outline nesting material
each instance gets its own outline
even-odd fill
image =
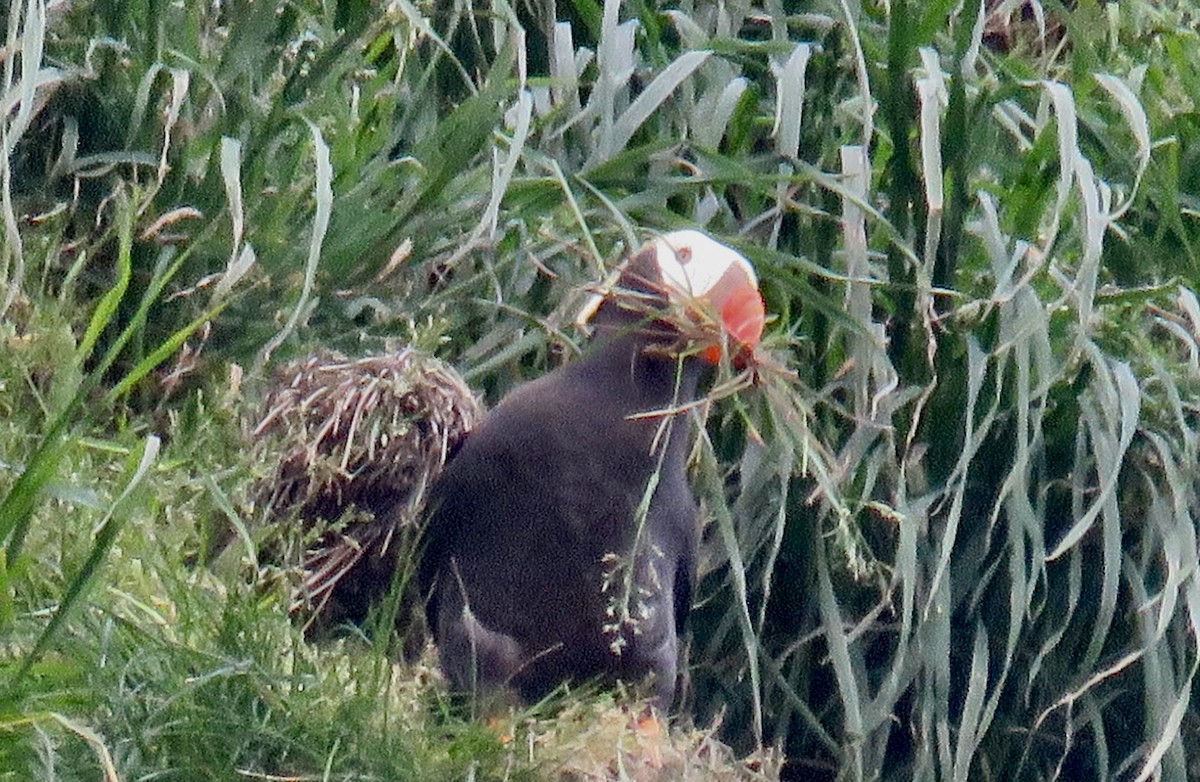
[[[315,544],[306,551],[301,567],[303,576],[291,608],[315,618],[333,601],[339,605],[332,619],[361,620],[370,605],[386,594],[396,570],[400,539],[411,539],[428,488],[462,438],[482,416],[482,407],[461,376],[446,363],[410,347],[388,355],[352,359],[324,350],[277,369],[264,396],[261,415],[249,431],[258,463],[278,465],[253,490],[253,499],[268,522],[296,521],[307,532],[321,530]]]
[[[646,351],[674,357],[703,353],[719,367],[712,388],[702,398],[686,407],[702,407],[755,386],[772,376],[787,374],[780,364],[759,348],[730,350],[729,340],[722,338],[720,344],[712,345],[712,335],[724,333],[719,317],[703,300],[680,297],[673,306],[663,307],[662,294],[650,293],[621,285],[616,281],[591,288],[592,299],[579,317],[577,325],[586,332],[592,330],[589,322],[602,300],[645,319],[641,328],[644,333],[661,336],[664,342],[647,345]],[[646,413],[646,417],[680,413],[686,408],[682,407]],[[791,382],[792,378],[786,377],[783,382]]]
[[[776,748],[763,748],[739,761],[731,748],[716,738],[717,724],[706,729],[670,727],[661,719],[627,705],[585,700],[571,702],[552,719],[533,720],[508,726],[511,746],[545,770],[548,778],[568,782],[775,782],[781,778],[783,756]]]

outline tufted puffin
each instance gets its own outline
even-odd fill
[[[515,697],[534,704],[563,683],[622,681],[645,692],[659,709],[669,709],[675,694],[680,632],[689,610],[699,529],[698,509],[687,480],[688,418],[678,411],[697,398],[704,376],[724,354],[736,359],[755,348],[764,326],[764,307],[752,264],[735,250],[695,230],[670,231],[649,242],[621,266],[615,284],[594,297],[580,317],[593,331],[583,356],[511,392],[475,427],[431,489],[426,541],[419,574],[442,668],[455,692],[477,697]]]

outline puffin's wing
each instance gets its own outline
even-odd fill
[[[588,544],[589,554],[627,529],[630,516],[639,499],[640,486],[631,489],[628,473],[637,470],[620,425],[593,426],[587,421],[599,405],[587,390],[548,376],[512,394],[466,437],[431,489],[420,570],[422,589],[430,589],[454,552],[472,551],[491,543],[504,549],[517,540],[538,549],[556,540]],[[622,414],[610,411],[603,419],[622,422]]]

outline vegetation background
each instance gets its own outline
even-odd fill
[[[398,664],[387,634],[309,645],[286,617],[286,578],[262,556],[266,534],[241,513],[247,485],[269,467],[249,460],[240,425],[270,364],[322,345],[359,355],[410,342],[450,360],[490,401],[578,349],[570,323],[581,289],[652,232],[696,224],[743,249],[759,268],[770,312],[768,349],[791,376],[717,404],[695,449],[695,480],[706,509],[705,571],[691,636],[692,683],[683,710],[741,752],[780,745],[791,779],[983,780],[1200,779],[1197,497],[1200,369],[1200,64],[1200,7],[1186,0],[921,2],[565,0],[212,2],[13,0],[0,11],[0,178],[4,226],[0,272],[0,779],[552,779],[590,746],[609,709],[602,698],[526,719],[514,742],[452,715],[424,666]],[[219,528],[238,533],[224,555],[202,563]]]

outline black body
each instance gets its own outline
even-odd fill
[[[697,508],[685,475],[689,420],[687,414],[631,419],[630,415],[669,408],[694,399],[704,364],[696,358],[680,359],[662,353],[663,330],[639,328],[640,316],[605,302],[595,317],[599,334],[586,356],[512,392],[473,430],[433,488],[426,549],[421,568],[422,588],[432,595],[428,609],[443,668],[456,692],[482,695],[514,690],[526,703],[535,702],[564,681],[621,680],[634,685],[650,680],[653,699],[660,708],[669,708],[675,694],[679,633],[689,609],[698,531]],[[628,607],[629,623],[618,622],[631,561],[636,576]],[[639,531],[638,508],[653,491]]]

